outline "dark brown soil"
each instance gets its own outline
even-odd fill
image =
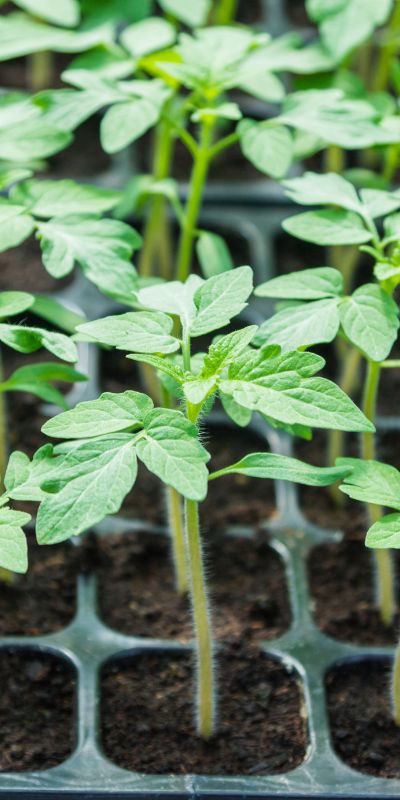
[[[0,582],[0,635],[21,635],[38,636],[59,630],[66,626],[73,618],[76,606],[76,582],[78,572],[83,570],[84,548],[67,544],[40,547],[34,542],[33,537],[29,537],[29,569],[26,575],[14,575],[10,583]]]
[[[52,178],[71,178],[77,180],[94,176],[105,171],[110,167],[111,161],[110,156],[105,153],[101,146],[99,136],[100,118],[96,114],[74,131],[74,141],[64,150],[58,153],[49,159],[49,169]]]
[[[368,660],[358,663],[351,663],[336,669],[327,676],[326,685],[333,743],[337,754],[351,767],[362,772],[384,778],[400,778],[400,765],[398,756],[400,745],[400,728],[393,722],[390,705],[390,665],[388,661],[380,659],[375,661]]]
[[[293,237],[282,230],[277,236],[275,240],[275,261],[277,265],[277,270],[279,274],[285,274],[308,268],[321,266],[327,263],[325,250],[319,246],[304,242]],[[289,218],[297,213],[297,208],[288,206],[286,218]]]
[[[0,290],[26,291],[36,293],[44,293],[59,290],[66,284],[55,279],[45,270],[42,261],[40,247],[36,237],[32,236],[17,247],[0,254]]]
[[[108,537],[100,541],[99,598],[100,614],[108,625],[128,634],[185,640],[192,638],[190,612],[185,599],[179,597],[175,592],[169,542],[163,535],[138,533]],[[207,568],[215,637],[227,641],[257,640],[275,638],[289,627],[290,613],[284,571],[281,561],[262,536],[251,538],[221,536],[212,540],[204,536]]]
[[[75,730],[74,726],[75,712],[75,675],[72,666],[65,661],[36,651],[14,650],[0,652],[0,726],[2,734],[2,742],[0,752],[0,772],[18,772],[49,769],[64,761],[72,752],[75,744]]]
[[[248,775],[275,774],[293,769],[304,759],[307,737],[302,712],[302,699],[296,676],[285,671],[283,667],[257,650],[238,649],[220,654],[217,658],[220,694],[218,734],[208,742],[200,741],[195,735],[193,727],[193,680],[190,656],[176,657],[158,654],[138,657],[134,662],[120,662],[109,665],[104,672],[102,690],[102,742],[106,755],[122,767],[147,773]]]

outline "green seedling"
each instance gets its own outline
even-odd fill
[[[166,393],[183,398],[185,412],[168,408],[154,408],[151,398],[138,392],[106,393],[95,401],[85,402],[45,423],[43,432],[64,442],[53,449],[50,444],[41,449],[32,462],[20,452],[12,455],[9,465],[13,483],[6,482],[10,498],[40,500],[36,531],[39,543],[52,544],[79,534],[118,509],[135,482],[138,459],[185,500],[184,552],[175,555],[175,562],[184,564],[192,604],[197,656],[197,721],[199,734],[206,739],[214,733],[216,697],[211,627],[199,527],[199,504],[207,495],[207,483],[233,471],[261,478],[277,478],[315,485],[325,485],[337,480],[343,467],[325,469],[310,466],[294,459],[263,452],[246,456],[237,463],[208,476],[206,465],[210,456],[199,441],[198,426],[217,394],[231,418],[243,426],[249,423],[254,410],[285,426],[339,427],[346,430],[373,431],[373,425],[341,390],[328,380],[315,376],[325,362],[316,355],[297,351],[282,354],[280,347],[252,348],[250,343],[257,331],[256,325],[234,331],[215,340],[206,353],[192,357],[192,343],[196,338],[225,327],[243,309],[252,290],[252,270],[246,266],[205,280],[192,275],[187,281],[149,287],[140,291],[137,299],[145,310],[108,317],[78,327],[84,336],[127,352],[129,358],[152,365],[166,378]],[[174,321],[179,323],[179,335],[175,335]]]
[[[336,463],[343,466],[348,466],[351,470],[340,487],[341,491],[353,499],[366,503],[369,507],[373,506],[376,510],[373,516],[373,524],[368,530],[365,542],[366,546],[380,552],[389,552],[400,548],[400,473],[395,467],[373,460],[362,461],[357,459],[342,458]],[[392,672],[392,701],[393,717],[396,724],[400,726],[400,643],[396,651]],[[384,508],[396,509],[395,513],[386,514]]]

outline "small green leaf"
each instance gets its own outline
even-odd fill
[[[345,298],[339,308],[341,322],[345,333],[349,340],[365,353],[371,360],[379,362],[387,358],[397,337],[397,332],[399,327],[398,308],[394,300],[383,290],[375,284],[366,284],[356,290],[351,297]]]
[[[72,140],[71,134],[67,131],[63,131],[47,123],[45,119],[32,119],[23,124],[21,123],[0,129],[0,158],[17,162],[25,162],[36,159],[47,158],[68,146]]]
[[[228,416],[240,427],[245,427],[250,424],[253,415],[252,411],[245,408],[236,402],[231,396],[220,391],[219,396],[223,407]]]
[[[18,573],[25,573],[28,568],[27,548],[26,537],[21,527],[25,525],[29,522],[31,518],[29,514],[14,510],[3,506],[0,510],[0,567]]]
[[[60,359],[71,362],[76,362],[78,359],[77,349],[73,341],[68,337],[63,334],[53,332],[38,328],[29,327],[0,323],[0,341],[18,352],[29,353],[35,352],[42,347],[55,355]]]
[[[150,311],[130,312],[116,316],[112,316],[78,326],[77,330],[106,345],[113,346],[120,350],[155,354],[156,353],[171,353],[179,349],[179,340],[172,336],[173,322],[169,316],[160,312]]]
[[[34,228],[34,220],[26,211],[25,207],[11,204],[0,198],[0,252],[7,250],[18,245],[26,239],[32,232]]]
[[[384,221],[384,226],[385,240],[387,244],[400,240],[400,213],[396,213],[388,217]]]
[[[196,243],[196,250],[202,272],[205,278],[209,278],[223,272],[231,270],[234,266],[230,252],[224,239],[217,234],[205,231],[201,231]]]
[[[182,369],[168,359],[149,354],[129,354],[126,358],[148,364],[156,369],[160,372],[168,376],[178,383],[183,383],[184,377],[184,373]]]
[[[167,13],[172,15],[182,22],[191,27],[197,27],[203,25],[206,21],[211,8],[211,0],[196,0],[196,3],[188,3],[187,0],[159,0],[159,3],[162,9]]]
[[[384,516],[371,526],[367,533],[365,543],[368,548],[388,549],[386,548],[396,549],[400,548],[400,513],[395,513]]]
[[[3,291],[5,292],[0,292],[0,318],[3,319],[21,313],[34,305],[34,296],[25,292]]]
[[[158,284],[142,289],[138,292],[138,299],[143,307],[178,316],[181,320],[185,328],[189,329],[192,322],[196,315],[196,307],[194,301],[194,297],[198,288],[204,284],[203,279],[196,275],[191,275],[185,283],[174,281]]]
[[[293,159],[293,142],[291,134],[286,127],[268,121],[259,123],[244,119],[239,126],[241,148],[244,155],[258,170],[275,178],[282,178],[287,172]]]
[[[196,308],[196,316],[190,327],[190,336],[196,337],[225,326],[229,323],[232,318],[240,313],[247,305],[246,301],[251,293],[253,286],[253,273],[251,267],[243,266],[228,272],[222,273],[207,280],[197,289],[194,295],[194,301]]]
[[[80,16],[80,10],[78,0],[59,0],[55,3],[49,3],[48,0],[13,0],[17,5],[39,19],[45,20],[55,24],[70,27],[76,26],[79,22]]]
[[[345,467],[322,468],[307,464],[297,459],[277,454],[260,452],[249,454],[239,461],[210,475],[210,481],[227,474],[236,473],[264,479],[285,480],[306,485],[317,486],[327,486],[345,477],[350,470]]]
[[[174,44],[176,37],[176,32],[174,26],[162,18],[156,17],[150,17],[150,18],[142,20],[125,28],[121,35],[121,43],[134,58],[139,58],[150,53],[168,48]]]
[[[328,173],[322,174],[310,172],[306,172],[302,177],[283,181],[283,185],[286,193],[294,202],[305,205],[334,205],[346,210],[358,213],[362,213],[362,205],[359,199],[356,191],[353,185],[343,177],[335,173]]]
[[[341,491],[353,499],[363,501],[367,503],[393,508],[400,511],[400,473],[395,467],[372,460],[364,460],[352,458],[339,458],[336,462],[338,466],[352,467],[352,471],[345,479],[345,483],[340,486]]]
[[[315,268],[307,269],[274,278],[258,286],[255,291],[255,296],[264,297],[277,298],[295,300],[318,300],[333,297],[339,297],[343,292],[343,279],[339,270],[328,267]]]
[[[300,347],[313,345],[326,342],[331,342],[335,337],[338,331],[340,323],[338,304],[338,298],[328,298],[326,299],[292,305],[282,310],[264,322],[261,326],[255,338],[255,344],[259,345],[270,344],[278,344],[286,351],[294,350]]]
[[[305,212],[286,219],[282,224],[285,231],[302,240],[321,245],[331,245],[360,244],[372,240],[372,234],[365,228],[361,218],[354,213],[338,209]]]
[[[71,214],[97,214],[111,209],[120,201],[122,193],[94,186],[79,184],[71,180],[29,180],[16,186],[11,192],[10,196],[13,202],[26,207],[34,216],[45,217],[67,216]]]
[[[108,392],[102,394],[98,400],[81,402],[74,408],[56,416],[46,422],[42,428],[43,433],[56,438],[75,439],[88,438],[125,431],[138,429],[142,427],[145,416],[151,411],[153,404],[150,398],[141,393],[129,390],[119,394]]]
[[[100,130],[102,147],[106,152],[111,154],[119,151],[140,137],[148,130],[155,125],[159,118],[160,114],[160,108],[145,98],[139,98],[117,103],[106,112],[102,120]]]
[[[20,451],[14,451],[10,456],[4,480],[4,484],[8,495],[14,500],[39,502],[46,496],[41,488],[42,483],[49,477],[54,466],[53,447],[51,444],[46,444],[39,449],[34,455],[31,462],[27,455]]]
[[[205,356],[201,376],[207,378],[216,374],[230,363],[247,348],[257,331],[257,326],[248,326],[239,330],[218,338],[210,347],[208,352]]]

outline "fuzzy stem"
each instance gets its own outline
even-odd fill
[[[238,6],[238,0],[220,0],[218,8],[216,13],[216,17],[215,21],[217,25],[229,25],[234,22],[236,17]]]
[[[400,726],[400,642],[397,646],[394,658],[393,668],[392,675],[392,703],[393,717],[396,725]]]
[[[362,356],[360,351],[356,348],[350,346],[347,350],[339,385],[344,392],[351,397],[357,384],[359,377],[359,373]],[[328,437],[328,465],[335,465],[336,459],[344,455],[344,431],[338,430],[330,430]],[[337,484],[330,487],[330,492],[333,498],[338,505],[343,505],[344,497]]]
[[[166,490],[168,525],[171,537],[172,545],[172,551],[175,575],[176,588],[180,594],[186,593],[188,589],[186,558],[185,547],[185,535],[182,508],[182,497],[175,488],[167,486]],[[167,391],[160,382],[161,396],[164,408],[171,408],[171,401]]]
[[[165,197],[156,196],[151,199],[150,210],[146,223],[144,233],[144,243],[139,262],[139,273],[143,278],[155,275],[154,262],[158,260],[162,276],[167,280],[172,278],[172,248],[171,239],[167,216],[167,205]],[[166,179],[170,174],[173,150],[173,136],[171,126],[162,120],[157,127],[153,169],[153,176],[156,181]]]
[[[395,584],[392,557],[390,550],[374,550],[375,563],[376,569],[377,597],[381,619],[384,625],[388,626],[392,624],[396,610],[395,591]],[[368,361],[367,375],[364,389],[363,410],[366,417],[373,422],[376,414],[376,404],[381,368],[379,363]],[[375,437],[373,432],[363,432],[362,437],[362,454],[364,459],[373,461],[376,457],[375,444]],[[367,504],[368,514],[372,525],[382,517],[382,508],[373,504]]]
[[[212,139],[213,122],[209,120],[205,120],[202,124],[199,147],[194,158],[194,163],[190,180],[189,195],[184,221],[179,243],[177,263],[177,280],[184,282],[190,273],[194,240],[196,233],[197,222],[202,202],[204,188],[208,172],[210,157],[209,151]]]

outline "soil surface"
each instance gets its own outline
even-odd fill
[[[400,778],[399,752],[400,744],[400,729],[392,719],[390,705],[390,664],[387,660],[365,661],[357,663],[350,663],[328,674],[326,681],[326,686],[333,744],[337,753],[348,765],[357,770],[380,777],[391,778]]]
[[[32,236],[16,248],[0,253],[0,290],[26,291],[38,294],[59,291],[65,285],[65,281],[56,280],[47,272],[43,265],[39,242]]]
[[[274,774],[290,770],[302,762],[306,747],[306,732],[301,710],[302,700],[296,676],[286,672],[282,666],[265,656],[257,649],[242,649],[238,647],[221,653],[217,657],[220,690],[218,734],[208,742],[202,742],[196,736],[193,727],[193,677],[190,656],[177,657],[159,654],[140,656],[134,661],[111,663],[104,672],[102,690],[102,742],[106,755],[122,767],[147,773],[250,775]]]
[[[99,597],[100,615],[107,624],[123,633],[160,638],[175,638],[186,640],[193,638],[190,611],[186,599],[178,597],[174,587],[169,541],[162,535],[138,533],[126,535],[116,535],[100,541]],[[227,641],[257,640],[274,638],[286,631],[290,622],[290,613],[283,565],[276,552],[271,549],[262,535],[252,538],[225,536],[211,537],[204,535],[205,554],[215,637]]]
[[[0,652],[0,725],[1,731],[0,772],[18,772],[47,769],[61,763],[72,753],[75,743],[75,676],[73,668],[63,660],[33,651],[4,651]]]

